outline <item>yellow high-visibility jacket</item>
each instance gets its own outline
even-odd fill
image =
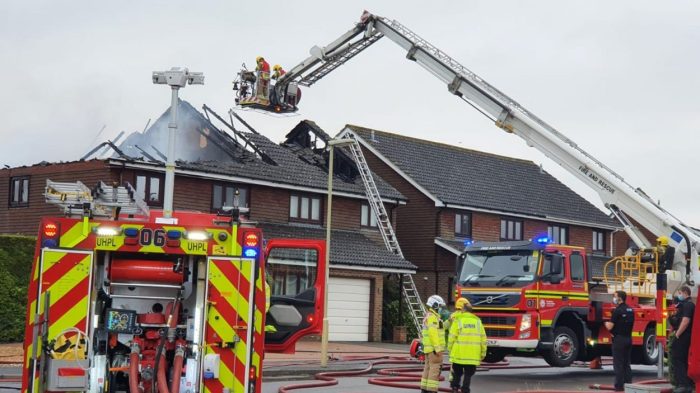
[[[428,309],[426,316],[423,322],[422,337],[423,352],[427,354],[434,352],[442,352],[446,349],[445,342],[445,331],[443,323],[439,314],[432,309]]]
[[[477,316],[469,312],[463,311],[455,314],[454,319],[450,327],[448,341],[449,358],[451,363],[463,365],[479,365],[482,359],[485,357],[487,348],[485,330],[481,321]]]

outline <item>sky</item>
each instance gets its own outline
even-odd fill
[[[697,132],[700,122],[700,50],[700,3],[693,1],[571,1],[549,0],[527,1],[319,1],[138,1],[100,2],[83,0],[6,2],[0,17],[0,105],[3,121],[0,125],[0,165],[16,166],[78,159],[100,142],[122,132],[140,131],[169,107],[170,89],[152,84],[151,72],[178,66],[205,73],[205,86],[187,86],[179,95],[199,109],[204,103],[223,115],[234,105],[232,83],[243,62],[251,69],[258,54],[288,69],[307,57],[313,45],[324,46],[352,27],[364,10],[399,21],[549,123],[689,225],[700,226],[698,167],[700,163]],[[300,120],[311,119],[333,136],[348,123],[483,151],[532,160],[600,208],[598,195],[516,136],[506,134],[465,103],[447,92],[446,86],[416,64],[406,60],[404,50],[385,38],[310,88],[304,89],[298,115],[284,118],[243,111],[241,115],[259,131],[277,142]]]

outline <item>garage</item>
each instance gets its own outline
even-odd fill
[[[370,280],[330,277],[328,295],[329,341],[368,341],[368,334],[370,303]]]

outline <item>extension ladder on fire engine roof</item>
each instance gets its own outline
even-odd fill
[[[47,179],[47,183],[44,195],[46,202],[60,206],[67,216],[82,216],[88,213],[92,216],[113,217],[118,208],[120,214],[149,216],[149,210],[147,205],[128,182],[123,186],[113,187],[101,182],[92,190],[79,181],[73,182],[55,182]]]
[[[362,152],[361,147],[354,134],[349,133],[345,137],[354,141],[349,146],[351,152],[358,167],[364,186],[367,199],[377,220],[378,227],[386,246],[388,250],[399,257],[404,258],[388,214],[383,203],[372,174]],[[411,274],[400,274],[401,286],[403,297],[410,311],[412,319],[418,333],[420,335],[422,322],[425,316],[425,310],[414,282]]]

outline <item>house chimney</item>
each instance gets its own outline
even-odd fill
[[[375,130],[371,130],[371,140],[372,142],[376,142],[375,135]]]

